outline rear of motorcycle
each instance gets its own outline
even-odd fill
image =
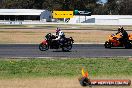
[[[112,39],[113,41],[113,37],[116,35],[114,34],[110,35],[109,36],[108,41],[106,41],[104,45],[106,49],[107,48],[111,48],[113,45],[111,41]]]
[[[117,47],[121,46],[121,43],[120,43],[118,38],[114,37],[111,39],[108,40],[110,41],[106,41],[104,45],[105,47],[106,48]]]
[[[45,51],[49,49],[48,43],[47,40],[44,40],[43,42],[39,44],[39,50],[41,51]]]
[[[112,47],[112,43],[110,41],[106,41],[104,45],[106,49],[107,48],[111,48]]]

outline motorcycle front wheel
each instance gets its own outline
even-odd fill
[[[69,45],[66,45],[62,47],[62,51],[70,51],[72,48],[72,44],[67,44]]]
[[[125,48],[128,49],[130,49],[132,45],[131,44],[130,42],[129,42],[125,44]]]

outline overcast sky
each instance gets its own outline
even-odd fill
[[[108,1],[106,0],[100,0],[104,3]]]

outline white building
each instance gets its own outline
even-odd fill
[[[72,24],[77,23],[85,23],[91,25],[89,24],[98,25],[132,25],[132,15],[92,15],[90,16],[75,16],[69,20],[69,23],[74,23]]]
[[[0,20],[9,21],[28,21],[26,20],[30,21],[28,20],[33,21],[47,21],[45,22],[50,21],[51,21],[52,15],[52,13],[50,11],[46,10],[31,9],[0,9]]]

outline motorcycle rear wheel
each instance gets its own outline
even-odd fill
[[[111,48],[111,43],[107,41],[106,40],[105,45],[104,43],[105,48]]]
[[[39,50],[41,51],[45,51],[49,49],[48,46],[49,45],[43,44],[41,43],[39,46]]]

